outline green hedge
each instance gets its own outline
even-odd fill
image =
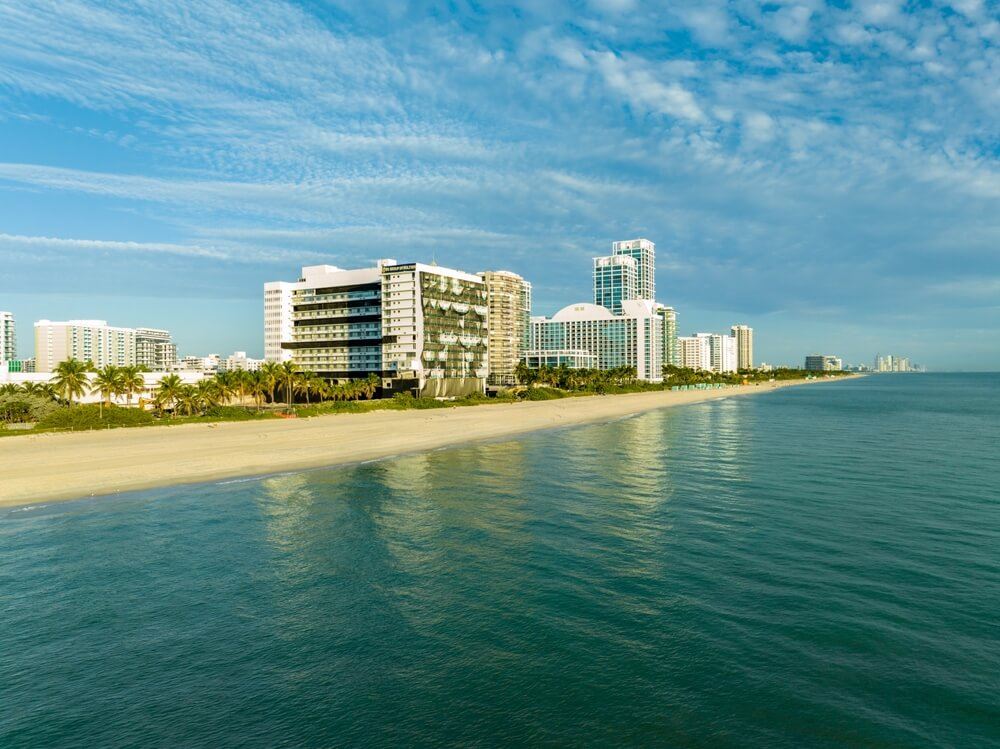
[[[153,414],[137,408],[124,408],[113,406],[103,406],[103,416],[100,407],[94,404],[62,407],[39,420],[37,427],[43,429],[58,429],[81,430],[148,425],[155,422]]]

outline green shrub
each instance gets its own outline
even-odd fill
[[[230,421],[235,421],[250,420],[269,417],[268,413],[255,411],[256,410],[240,406],[217,406],[207,409],[202,416],[209,418]]]
[[[87,404],[59,408],[40,419],[37,426],[44,429],[58,429],[81,430],[147,425],[154,423],[155,419],[151,413],[137,408],[124,408],[113,406],[104,406],[103,410],[96,404]]]
[[[0,394],[0,423],[16,423],[37,422],[43,419],[51,413],[59,410],[61,406],[47,397],[22,393]]]
[[[540,387],[533,387],[528,390],[526,400],[533,401],[544,401],[564,398],[567,395],[562,391],[551,388]]]
[[[446,401],[439,401],[433,398],[417,398],[409,393],[396,393],[392,399],[392,404],[394,408],[405,409],[432,409],[453,407],[454,403]]]

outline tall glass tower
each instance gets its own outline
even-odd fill
[[[594,258],[594,303],[607,309],[617,315],[622,313],[622,301],[638,299],[638,272],[636,260],[628,255],[613,255]]]
[[[619,241],[612,243],[612,256],[629,256],[636,261],[637,275],[637,299],[655,300],[655,243],[643,238],[638,238],[633,240]]]

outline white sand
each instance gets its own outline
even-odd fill
[[[655,409],[726,397],[766,392],[798,382],[755,385],[718,390],[663,392],[568,398],[561,400],[475,406],[436,410],[376,411],[360,414],[334,414],[314,418],[168,426],[71,433],[52,433],[0,439],[0,506],[73,499],[147,488],[350,463],[513,435],[529,431],[600,421]]]

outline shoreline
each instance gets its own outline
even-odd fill
[[[0,483],[0,507],[75,500],[169,486],[204,483],[237,478],[253,478],[292,471],[341,466],[470,443],[488,441],[546,429],[583,425],[670,407],[730,397],[768,393],[785,387],[826,382],[831,380],[797,380],[710,390],[648,392],[444,409],[335,414],[289,420],[184,424],[154,428],[41,434],[0,441],[0,462],[3,466],[3,479]]]

